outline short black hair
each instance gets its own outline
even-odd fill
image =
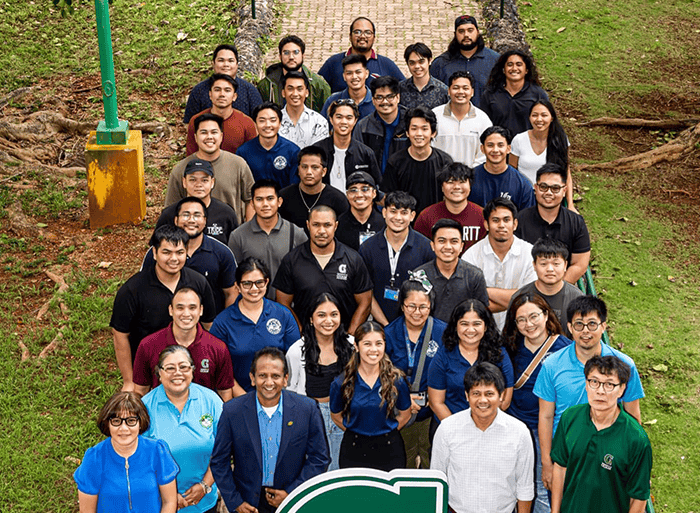
[[[375,25],[372,20],[368,18],[363,16],[359,16],[353,20],[350,26],[350,35],[352,35],[352,31],[354,30],[354,25],[357,21],[361,20],[365,20],[370,23],[371,27],[372,25],[372,30],[375,34],[376,36],[376,29]]]
[[[216,81],[223,80],[229,82],[232,86],[235,93],[238,89],[238,84],[234,78],[228,75],[219,73],[215,73],[210,76],[208,84],[209,91],[211,91]]]
[[[235,274],[236,283],[240,284],[245,274],[258,270],[263,275],[264,279],[270,279],[270,272],[264,261],[254,257],[249,257],[238,263]]]
[[[621,385],[625,385],[628,383],[631,376],[631,366],[619,358],[613,355],[606,356],[596,355],[589,359],[584,366],[584,374],[587,379],[589,375],[594,369],[604,375],[609,376],[615,373]]]
[[[438,183],[442,186],[447,181],[451,179],[456,180],[465,180],[472,184],[474,177],[474,172],[472,168],[460,162],[452,162],[444,167],[437,175]]]
[[[337,99],[332,101],[328,108],[328,116],[329,120],[332,119],[338,108],[343,107],[348,107],[352,109],[354,116],[356,120],[360,118],[359,109],[356,103],[351,99]]]
[[[155,229],[155,230],[148,244],[158,250],[163,241],[166,241],[176,246],[180,243],[187,247],[189,240],[189,236],[183,229],[172,224],[165,224]]]
[[[393,206],[398,209],[408,209],[414,212],[417,204],[417,200],[412,196],[408,193],[403,191],[394,191],[389,193],[385,197],[385,201],[384,208],[389,208],[387,207]]]
[[[260,358],[264,357],[268,357],[272,359],[277,359],[283,362],[284,375],[287,376],[289,375],[289,369],[285,354],[282,350],[276,347],[271,346],[267,346],[257,351],[254,356],[251,366],[250,374],[255,375],[257,363]]]
[[[219,52],[223,50],[228,50],[233,52],[237,62],[239,59],[238,51],[235,45],[229,44],[220,44],[214,49],[212,60],[215,61]]]
[[[390,89],[392,93],[397,94],[400,92],[398,79],[392,76],[385,75],[376,78],[371,81],[369,86],[373,97],[375,95],[377,90],[381,88],[386,88]]]
[[[517,216],[518,210],[515,204],[510,200],[506,198],[502,197],[496,197],[488,202],[484,208],[482,213],[484,218],[488,223],[489,215],[498,208],[506,208],[510,210],[514,218]]]
[[[344,71],[345,67],[354,64],[360,63],[364,68],[368,69],[368,62],[365,56],[360,54],[351,54],[346,56],[342,59],[341,64]]]
[[[536,182],[539,182],[542,175],[547,174],[554,174],[560,176],[562,181],[566,186],[568,175],[567,170],[557,163],[553,162],[548,162],[539,168],[536,173]]]
[[[327,205],[321,204],[319,205],[313,206],[309,211],[307,219],[310,219],[311,215],[316,212],[328,212],[332,213],[335,221],[337,221],[337,214],[335,210],[331,207]]]
[[[281,79],[281,88],[284,89],[288,80],[295,79],[299,79],[303,80],[305,86],[308,91],[310,88],[310,84],[307,76],[301,71],[296,70],[294,71],[288,71]]]
[[[198,130],[202,122],[208,121],[212,121],[216,122],[219,127],[219,129],[223,131],[223,125],[224,121],[222,117],[216,114],[210,113],[212,112],[208,112],[198,116],[194,118],[193,122],[195,131],[195,134]]]
[[[583,316],[593,313],[597,314],[601,322],[606,322],[607,316],[607,307],[604,301],[597,296],[589,295],[583,295],[577,297],[570,302],[567,308],[567,318],[569,322],[572,322],[573,317],[577,314]]]
[[[322,167],[327,167],[327,156],[326,152],[322,147],[315,145],[311,145],[303,148],[299,151],[297,160],[300,165],[302,157],[307,155],[320,156]]]
[[[569,257],[569,251],[566,245],[557,239],[555,239],[548,237],[542,237],[537,240],[533,246],[531,252],[534,262],[536,262],[538,257],[548,258],[559,257],[567,261]]]
[[[451,74],[448,79],[448,89],[456,79],[464,78],[469,80],[472,88],[474,88],[474,78],[472,74],[468,71],[464,70],[458,70]]]
[[[205,218],[208,217],[208,210],[206,205],[202,199],[193,196],[189,196],[182,199],[176,204],[176,217],[179,216],[181,209],[184,204],[191,203],[197,203],[202,206]]]
[[[494,385],[500,395],[505,389],[505,381],[501,371],[495,364],[488,362],[477,362],[466,371],[463,382],[465,391],[468,394],[473,387],[480,385]]]
[[[299,37],[295,35],[287,35],[280,40],[278,44],[278,49],[280,54],[281,54],[284,46],[290,43],[292,43],[300,47],[302,55],[305,53],[305,44],[303,40]]]
[[[459,231],[460,237],[462,236],[463,228],[461,224],[457,220],[444,218],[439,220],[432,226],[431,231],[431,240],[434,241],[438,230],[445,228],[455,229]]]
[[[257,120],[257,117],[260,112],[267,109],[272,110],[276,113],[280,121],[282,120],[282,109],[276,102],[266,101],[253,108],[250,116],[254,122]]]
[[[254,198],[255,193],[258,189],[265,188],[274,188],[276,196],[280,197],[281,188],[279,182],[273,179],[267,179],[263,178],[255,181],[251,188],[251,198]]]
[[[437,133],[437,119],[436,115],[433,111],[422,105],[420,105],[415,107],[408,110],[405,116],[405,125],[407,130],[413,118],[418,118],[423,119],[429,123],[431,130],[433,134]]]
[[[433,54],[429,47],[425,43],[419,42],[415,43],[407,46],[404,52],[404,58],[407,64],[410,56],[413,52],[414,53],[428,60],[432,59]]]
[[[486,139],[493,134],[497,134],[503,136],[506,140],[507,144],[511,145],[512,137],[510,130],[506,128],[498,126],[492,126],[488,128],[481,134],[480,139],[481,143],[485,144]]]

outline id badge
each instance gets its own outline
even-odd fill
[[[385,287],[384,296],[384,298],[393,301],[398,301],[398,297],[399,291],[396,289],[389,287]]]
[[[377,233],[373,231],[366,231],[364,232],[360,232],[359,235],[359,242],[361,246],[367,239],[368,239]]]

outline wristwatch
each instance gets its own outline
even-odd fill
[[[212,487],[207,484],[203,481],[202,480],[199,484],[202,486],[205,492],[205,495],[210,493],[212,491]]]

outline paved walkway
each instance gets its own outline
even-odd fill
[[[349,48],[349,25],[357,16],[366,16],[375,23],[376,29],[375,51],[394,60],[405,75],[409,75],[403,56],[406,45],[421,41],[430,47],[435,57],[445,51],[454,33],[454,19],[461,14],[474,15],[482,26],[481,12],[476,0],[455,0],[451,2],[443,0],[387,0],[369,5],[359,0],[276,0],[278,7],[282,5],[286,12],[280,20],[279,33],[281,38],[288,34],[298,35],[306,42],[305,64],[316,72],[329,56]],[[265,57],[266,66],[278,61],[278,50],[276,44]]]

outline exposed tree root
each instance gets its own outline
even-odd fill
[[[691,127],[700,122],[700,118],[692,118],[673,120],[650,120],[635,118],[624,118],[602,117],[588,121],[576,123],[577,126],[614,126],[640,128],[677,129]]]
[[[57,346],[59,341],[63,338],[63,332],[59,331],[52,341],[43,349],[37,357],[37,360],[41,360],[47,356],[49,352],[53,351]]]

